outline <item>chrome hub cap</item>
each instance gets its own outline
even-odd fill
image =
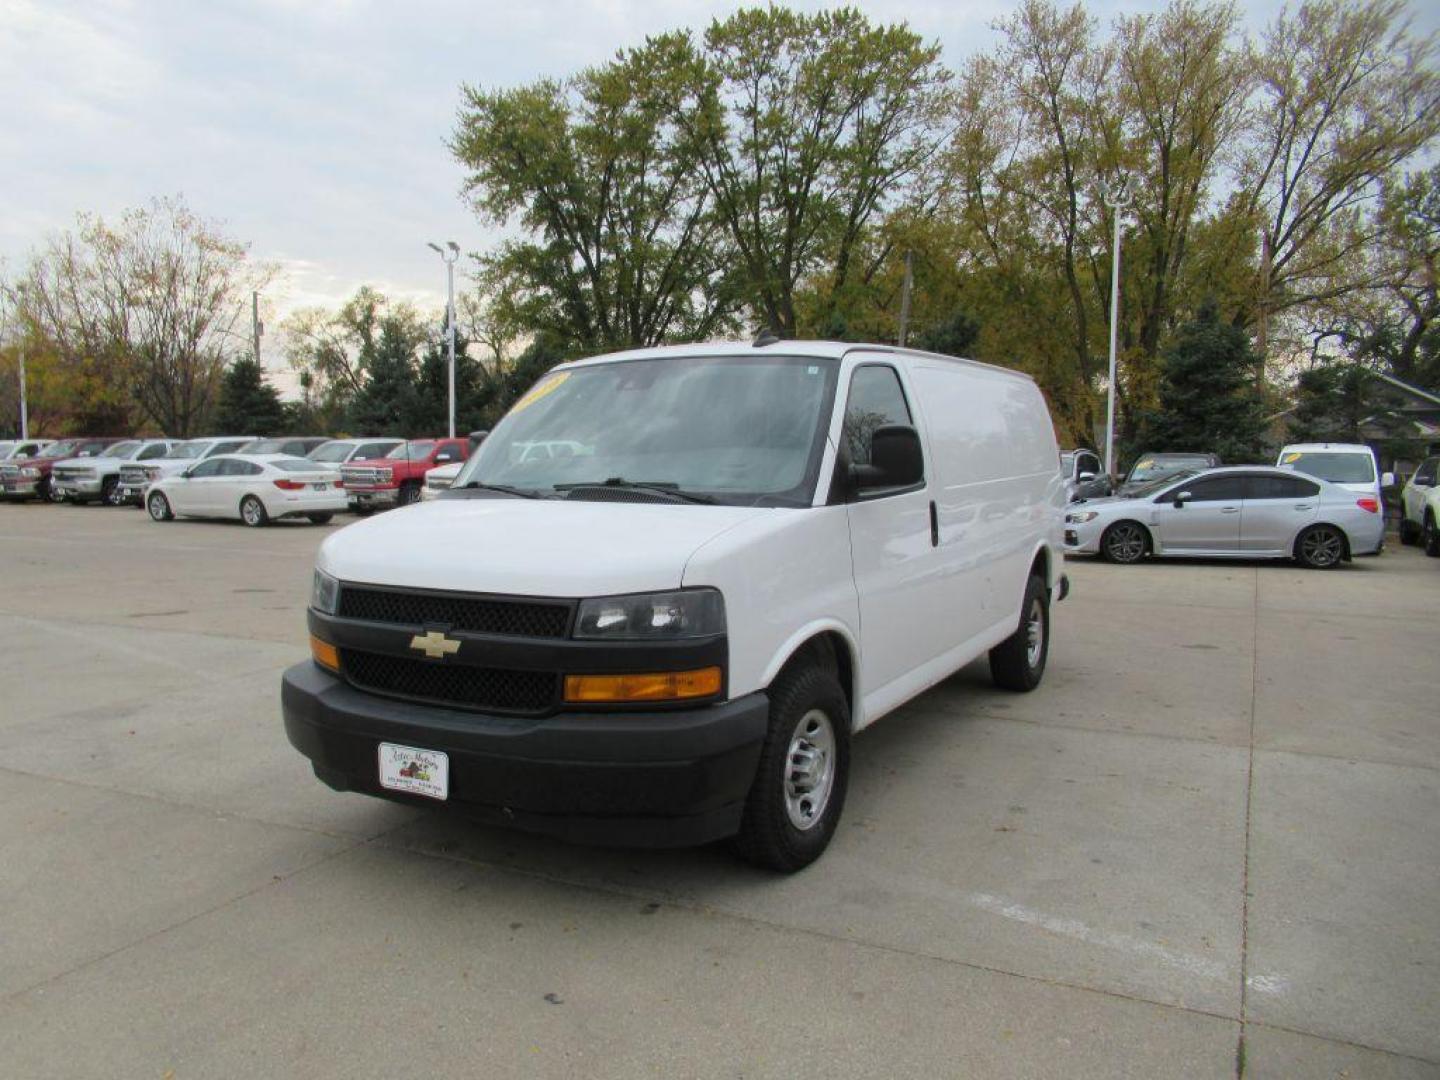
[[[1307,561],[1316,566],[1327,566],[1339,561],[1342,556],[1343,546],[1339,534],[1329,530],[1318,530],[1307,535],[1302,544],[1302,551]]]
[[[255,502],[247,500],[242,509],[246,522],[250,524],[256,523],[259,517]]]
[[[1026,622],[1027,648],[1027,663],[1032,670],[1039,667],[1044,647],[1045,630],[1043,605],[1037,597],[1032,603]]]
[[[792,735],[787,755],[784,789],[787,815],[792,825],[803,832],[811,828],[822,818],[833,789],[835,765],[835,739],[829,716],[821,709],[812,709],[801,718]]]

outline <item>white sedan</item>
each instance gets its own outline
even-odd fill
[[[336,512],[346,510],[347,498],[338,469],[297,457],[266,457],[234,454],[210,457],[180,473],[155,481],[144,493],[145,505],[153,521],[167,521],[177,516],[236,518],[251,526],[261,526],[276,518],[303,516],[317,524],[326,524]]]
[[[1064,542],[1066,554],[1098,554],[1115,563],[1134,563],[1148,555],[1205,557],[1292,558],[1311,568],[1331,568],[1354,557],[1379,554],[1383,544],[1384,524],[1379,498],[1289,470],[1259,466],[1187,471],[1133,489],[1128,495],[1073,503],[1066,509]]]

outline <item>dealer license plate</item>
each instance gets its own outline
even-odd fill
[[[442,752],[381,742],[379,746],[379,781],[383,788],[444,800],[448,798],[448,755]]]

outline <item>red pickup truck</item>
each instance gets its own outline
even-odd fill
[[[426,473],[438,466],[465,460],[469,454],[469,443],[465,438],[437,438],[406,441],[382,458],[348,462],[341,469],[342,481],[348,493],[350,510],[360,514],[367,514],[379,507],[406,505],[419,500]]]
[[[108,447],[123,440],[119,437],[82,437],[67,438],[51,444],[34,457],[8,460],[0,466],[0,490],[7,499],[22,500],[32,498],[51,499],[51,472],[56,463],[67,459],[99,456]]]

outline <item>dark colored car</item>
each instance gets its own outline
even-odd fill
[[[1223,465],[1219,454],[1196,452],[1147,452],[1139,455],[1129,472],[1116,490],[1117,495],[1127,495],[1138,487],[1149,484],[1185,470],[1202,470]]]

